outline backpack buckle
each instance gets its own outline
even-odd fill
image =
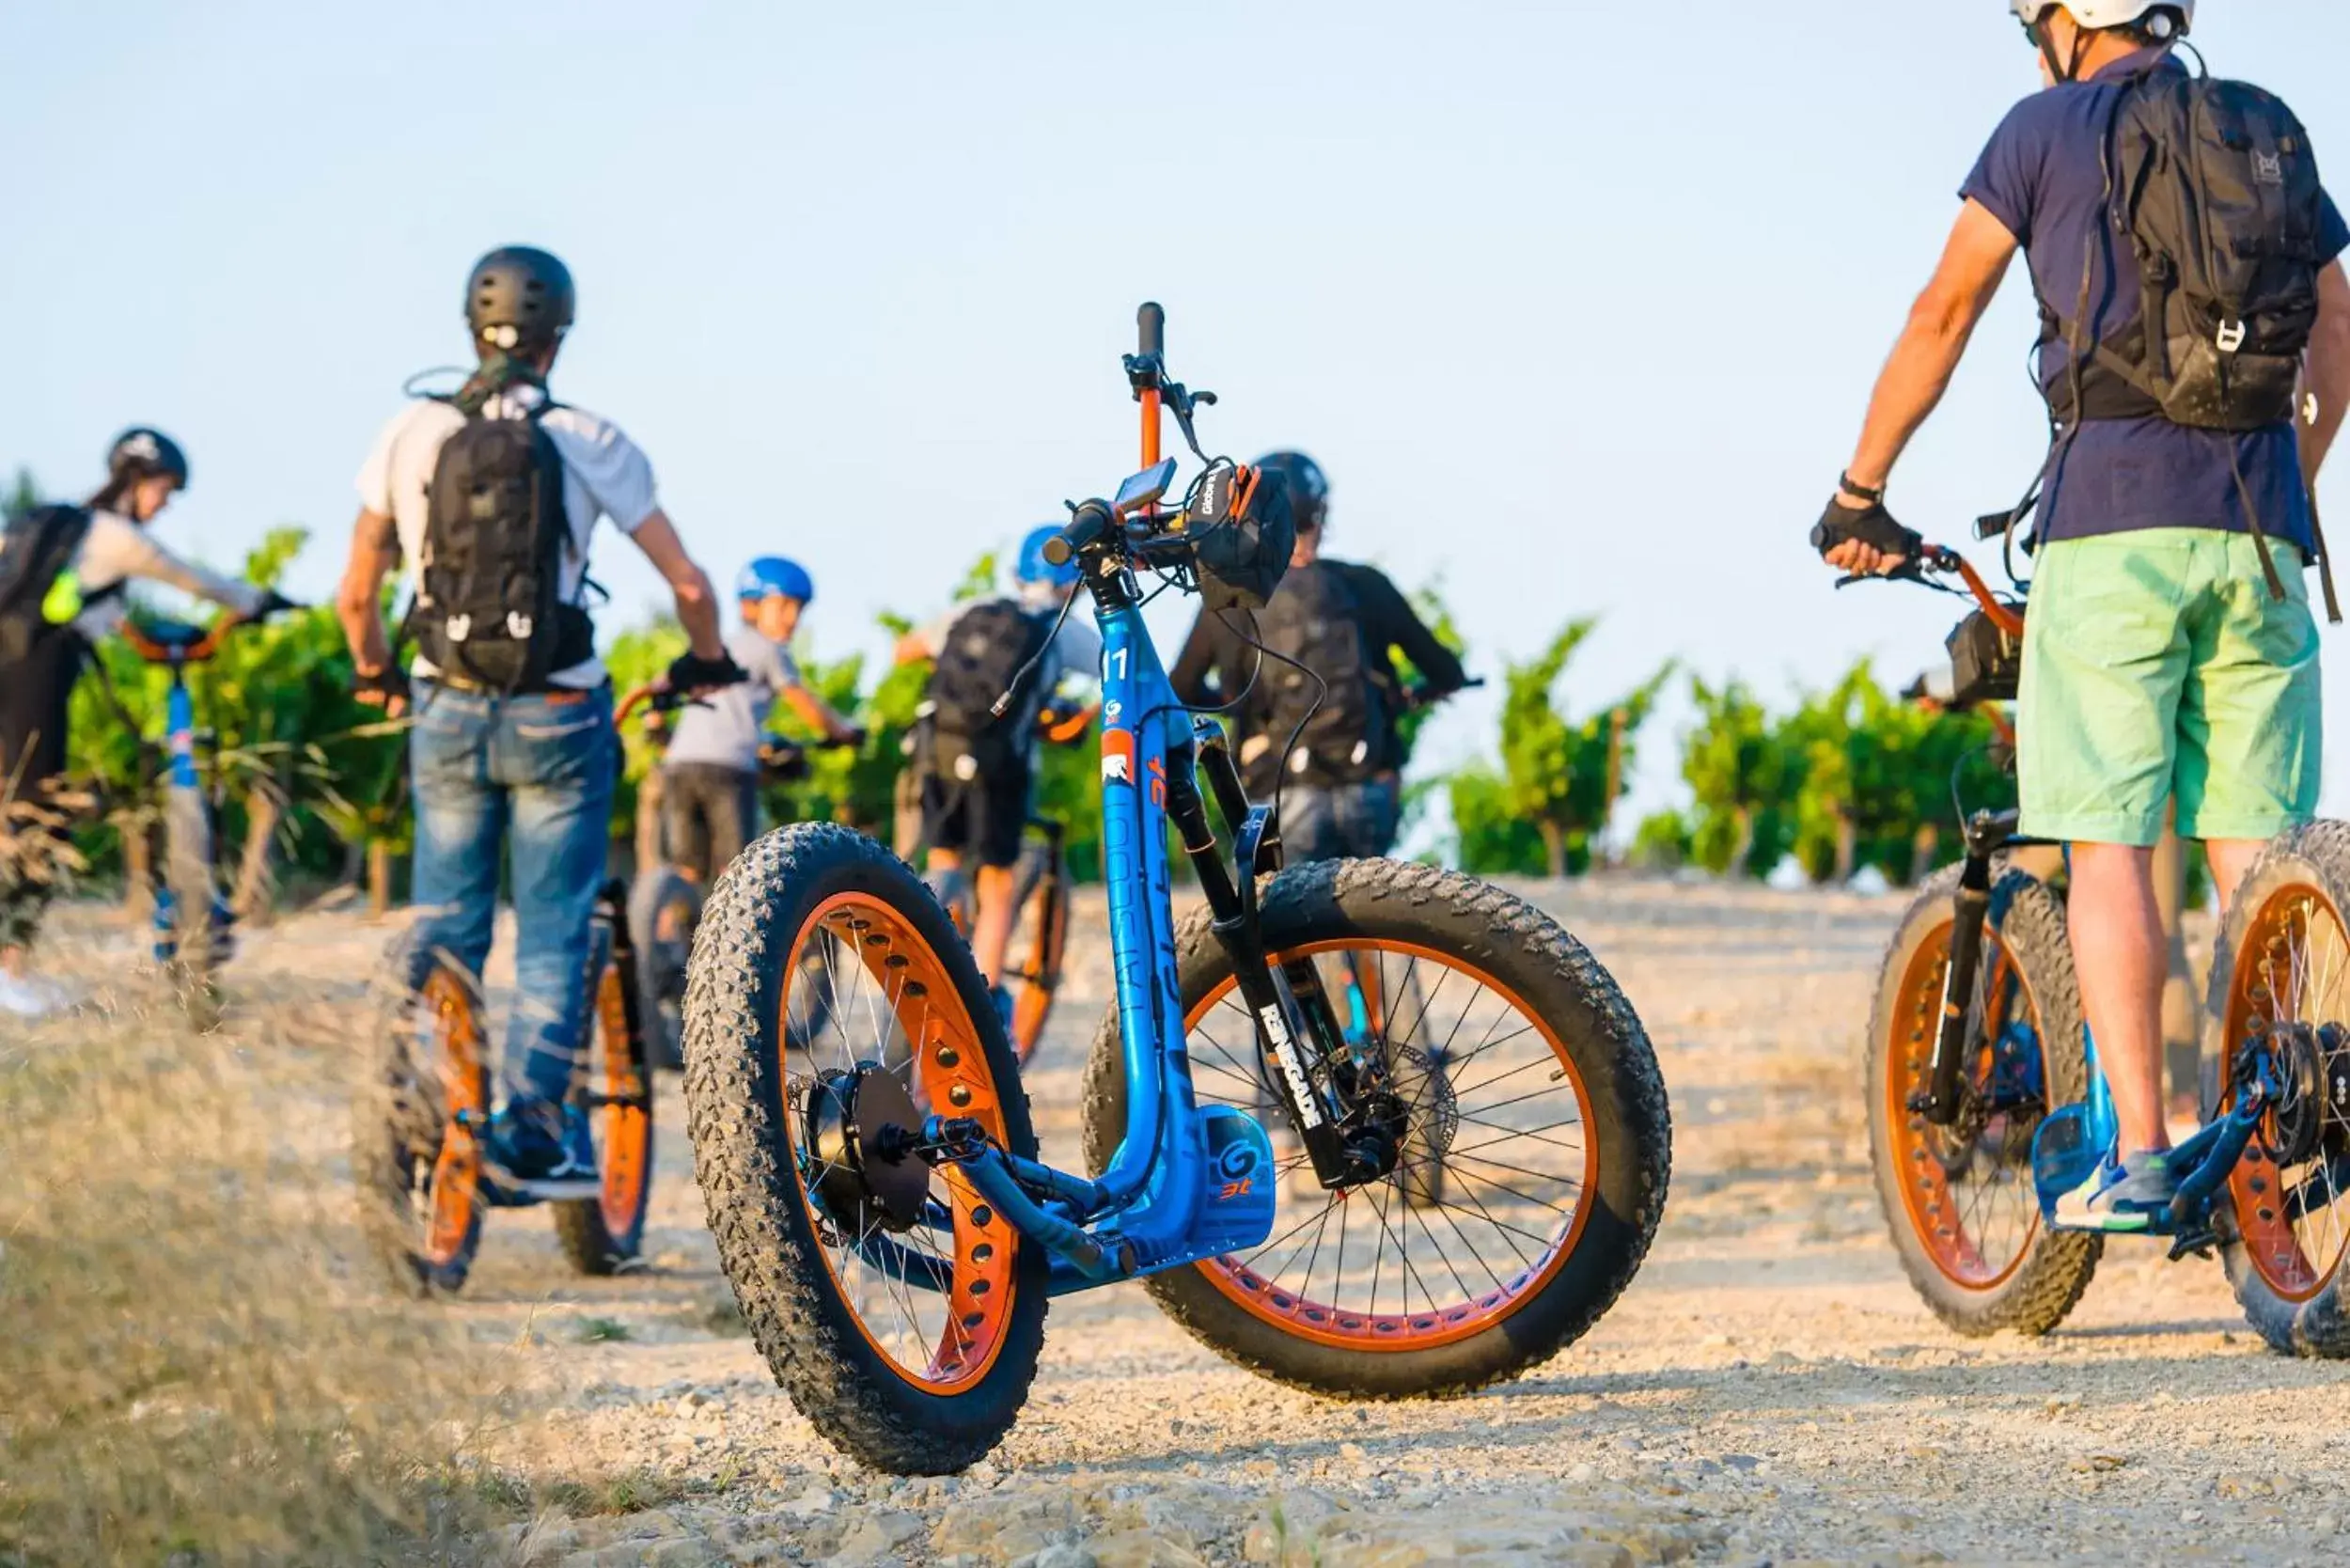
[[[2240,320],[2232,322],[2222,321],[2214,339],[2219,352],[2225,354],[2233,354],[2241,349],[2248,336],[2247,325]]]
[[[468,615],[459,614],[450,617],[446,624],[446,634],[451,644],[462,644],[470,637],[471,620]]]
[[[518,641],[527,641],[532,634],[534,619],[531,616],[519,612],[509,612],[507,619],[507,629],[510,637]]]

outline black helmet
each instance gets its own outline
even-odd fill
[[[527,246],[505,246],[488,253],[475,264],[466,287],[465,317],[474,337],[503,351],[533,353],[553,345],[574,321],[575,289],[570,272],[558,259],[546,251]]]
[[[189,464],[181,447],[162,432],[149,427],[133,427],[119,434],[109,448],[107,463],[110,484],[159,477],[169,477],[182,492],[189,484]]]
[[[1294,450],[1279,450],[1261,456],[1255,466],[1279,470],[1287,479],[1295,525],[1302,532],[1320,528],[1327,517],[1329,484],[1322,469],[1310,457]]]

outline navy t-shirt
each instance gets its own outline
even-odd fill
[[[2127,245],[2103,214],[2105,176],[2099,149],[2126,79],[2148,68],[2183,73],[2181,63],[2142,51],[2081,82],[2047,89],[2017,104],[1994,134],[1960,194],[1986,208],[2023,245],[2039,298],[2070,321],[2078,303],[2085,259],[2094,242],[2090,315],[2092,340],[2137,318],[2141,295],[2136,263],[2115,267],[2116,245]],[[2310,507],[2300,475],[2296,433],[2288,422],[2241,435],[2187,428],[2152,415],[2138,419],[2084,421],[2048,478],[2041,520],[2042,539],[2077,538],[2150,527],[2190,526],[2246,531],[2246,517],[2228,453],[2231,440],[2265,535],[2311,548]],[[2328,196],[2321,218],[2321,261],[2329,262],[2350,246],[2350,229]],[[2056,389],[2068,374],[2066,345],[2060,340],[2041,346],[2037,368],[2044,388]]]

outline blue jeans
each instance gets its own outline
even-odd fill
[[[1281,792],[1281,836],[1287,860],[1299,864],[1338,858],[1384,856],[1392,849],[1399,826],[1401,802],[1397,781],[1391,776],[1380,776],[1349,785],[1329,786],[1286,785]]]
[[[436,955],[445,954],[478,978],[489,955],[504,849],[510,853],[518,933],[517,991],[504,1058],[506,1090],[560,1101],[567,1095],[587,1014],[586,977],[593,912],[603,879],[619,752],[609,690],[503,698],[419,683],[418,717],[410,738],[416,823],[413,899],[422,911],[412,938],[412,985],[423,982]]]

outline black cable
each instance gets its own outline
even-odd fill
[[[1046,636],[1029,657],[1011,677],[1007,688],[991,707],[993,717],[1000,719],[1006,716],[1024,683],[1054,645],[1074,604],[1077,595],[1073,590],[1064,598]]]

